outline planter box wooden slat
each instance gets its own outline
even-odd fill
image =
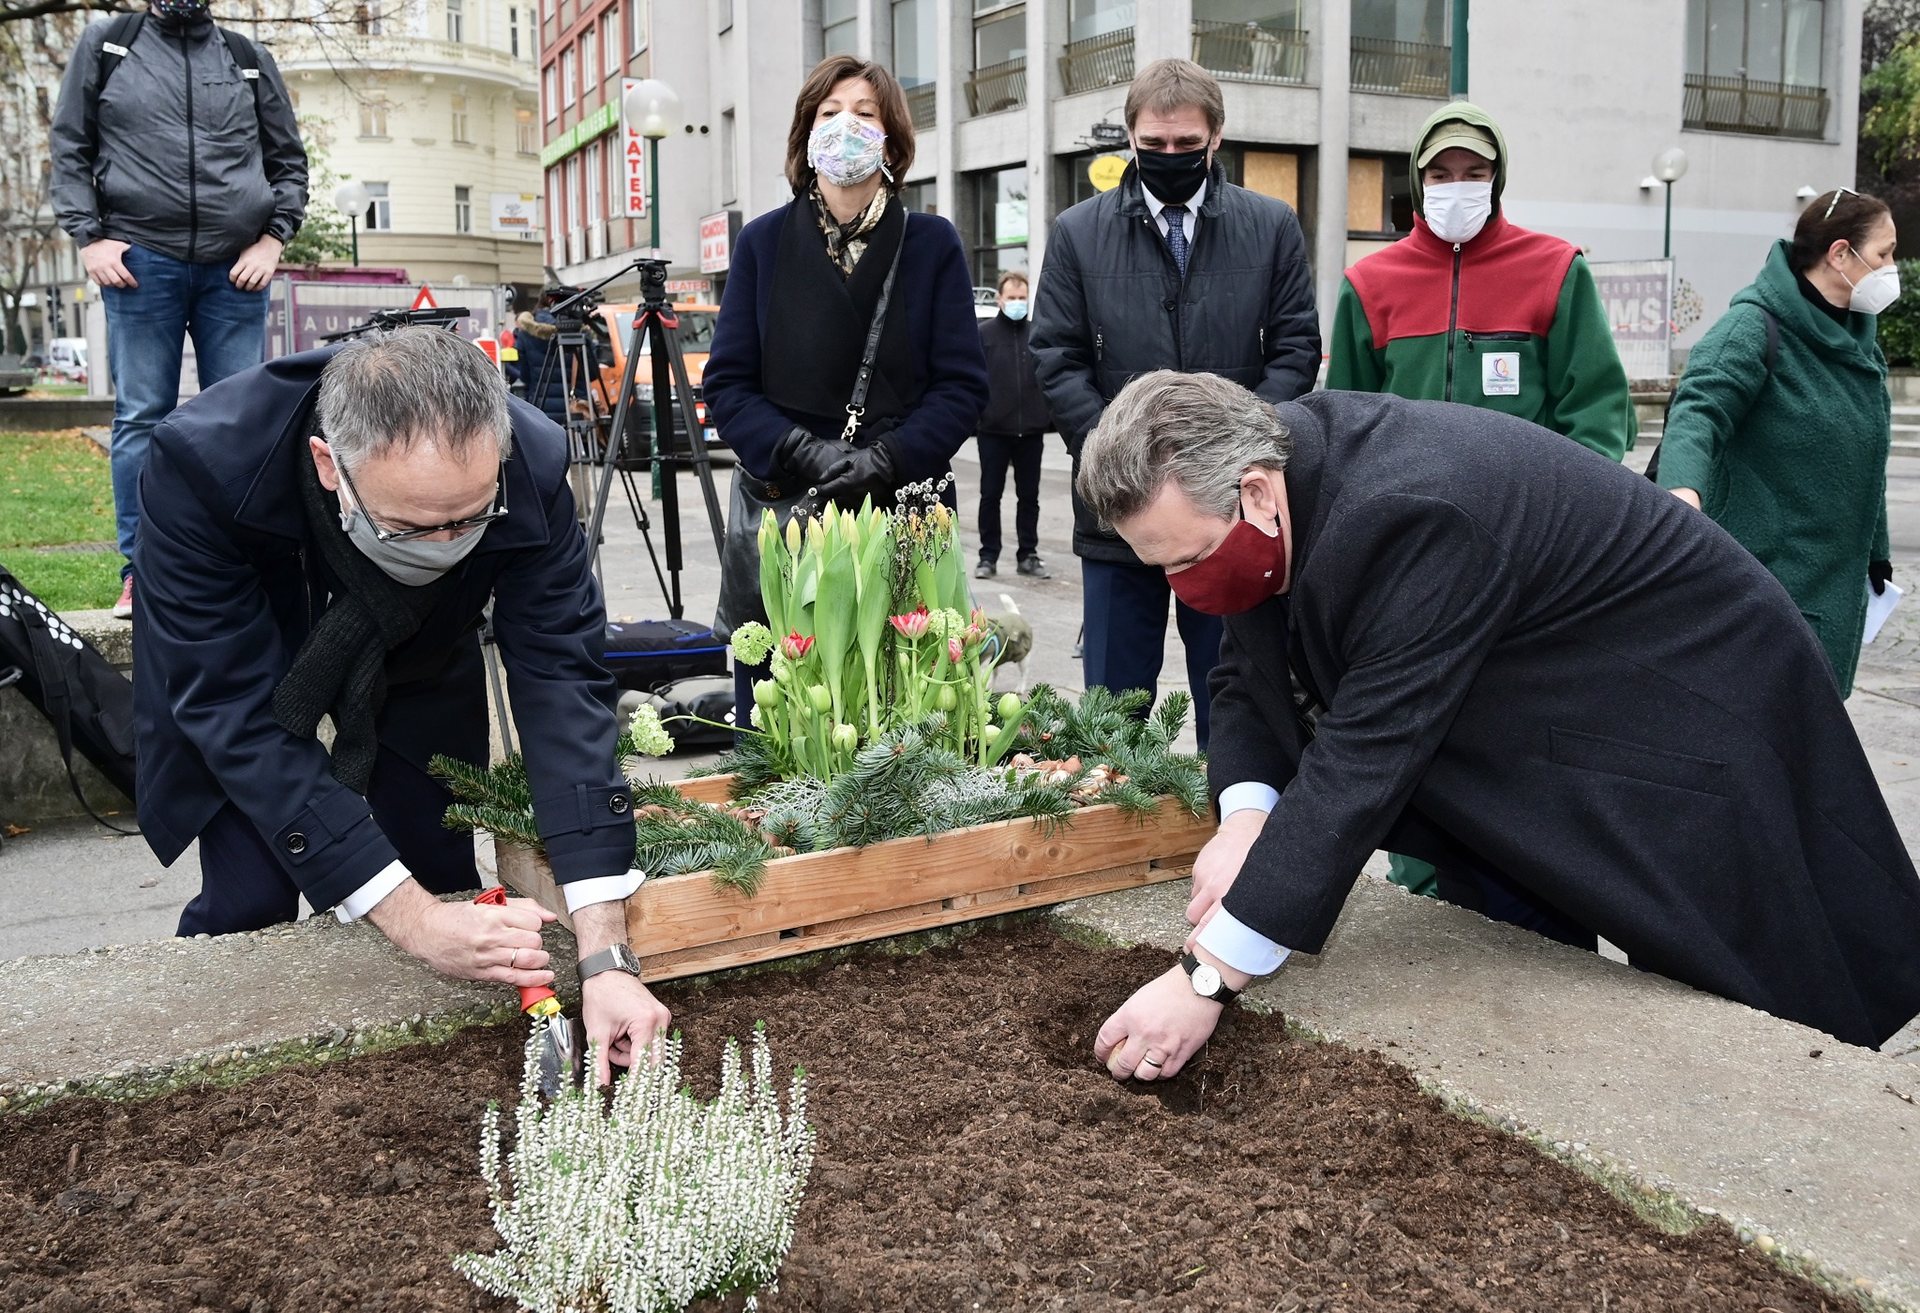
[[[717,885],[705,871],[648,880],[627,902],[628,938],[643,961],[646,980],[664,980],[836,947],[1183,877],[1213,830],[1210,818],[1194,817],[1169,800],[1144,820],[1107,805],[1085,808],[1049,835],[1042,823],[1023,819],[871,845],[782,858],[769,863],[758,893],[751,897]],[[501,881],[570,919],[546,861],[528,848],[502,843],[497,848]],[[703,801],[725,801],[730,782],[725,776],[678,784],[684,795]]]

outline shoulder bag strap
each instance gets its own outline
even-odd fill
[[[863,355],[850,400],[846,407],[848,418],[841,435],[843,442],[852,443],[863,417],[878,350],[889,306],[891,291],[907,236],[903,215],[901,235],[878,297],[863,349]]]

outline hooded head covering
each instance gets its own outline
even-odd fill
[[[1421,179],[1422,161],[1453,145],[1480,151],[1489,138],[1495,151],[1492,195],[1494,212],[1499,211],[1507,175],[1508,150],[1503,134],[1488,114],[1477,106],[1465,101],[1455,101],[1444,106],[1427,119],[1418,133],[1410,159],[1411,191],[1415,212],[1424,214],[1424,190]]]

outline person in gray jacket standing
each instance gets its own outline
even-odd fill
[[[138,483],[152,429],[177,404],[184,338],[191,334],[202,388],[264,360],[268,288],[282,250],[303,223],[309,170],[295,115],[279,71],[264,49],[212,23],[206,0],[151,0],[148,11],[88,26],[67,67],[52,127],[52,194],[57,220],[78,246],[88,277],[100,286],[108,320],[108,362],[116,399],[110,452],[119,551],[127,559],[116,615],[130,617]]]
[[[1068,209],[1054,222],[1036,292],[1030,341],[1038,376],[1078,471],[1081,446],[1109,403],[1132,378],[1157,369],[1218,374],[1277,404],[1311,390],[1321,361],[1318,319],[1303,235],[1295,212],[1285,203],[1231,184],[1216,157],[1224,130],[1224,101],[1216,79],[1190,60],[1162,59],[1140,70],[1125,100],[1125,120],[1135,158],[1115,188]],[[1083,559],[1084,682],[1117,691],[1155,690],[1163,662],[1169,590],[1163,571],[1147,566],[1088,510],[1075,487],[1073,551]],[[1185,646],[1200,747],[1209,736],[1207,677],[1220,656],[1220,620],[1176,602],[1176,622]]]

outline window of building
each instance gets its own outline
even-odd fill
[[[515,110],[516,128],[516,148],[519,153],[525,155],[537,155],[540,149],[538,132],[533,109],[520,108]]]
[[[360,101],[360,136],[382,138],[389,136],[389,105],[380,95],[372,95]]]
[[[573,45],[569,45],[561,51],[559,66],[559,75],[561,86],[561,105],[570,107],[576,102],[578,94],[575,72],[575,51]]]
[[[973,75],[965,83],[969,110],[976,115],[1024,106],[1027,99],[1026,37],[1027,17],[1024,3],[1007,4],[1000,0],[976,0],[973,41]]]
[[[628,39],[628,49],[635,54],[643,53],[648,47],[648,36],[650,0],[629,0],[627,5]]]
[[[590,25],[583,34],[580,41],[580,60],[583,98],[589,94],[601,78],[599,59],[597,29]]]
[[[599,37],[605,61],[604,74],[609,77],[623,73],[624,67],[618,37],[618,14],[610,10],[600,18]]]
[[[1374,156],[1355,154],[1348,157],[1348,233],[1357,237],[1405,234],[1412,231],[1413,205],[1405,156]]]
[[[964,181],[970,209],[968,230],[971,238],[974,279],[977,286],[993,286],[1004,271],[1027,268],[1028,179],[1025,165],[965,175]]]
[[[1135,22],[1136,6],[1133,0],[1069,0],[1069,41],[1079,41],[1133,28]]]
[[[446,0],[446,23],[447,41],[461,44],[464,40],[464,0]]]
[[[909,88],[935,82],[937,77],[936,27],[935,0],[891,0],[891,21],[894,52],[892,70],[902,87]]]
[[[602,142],[596,141],[588,145],[583,153],[586,185],[586,213],[589,223],[598,223],[605,215],[603,192],[605,172],[603,158]]]
[[[856,53],[858,42],[857,0],[823,0],[823,53],[827,56]]]
[[[1445,47],[1451,44],[1451,0],[1352,0],[1351,33],[1355,39],[1410,43],[1418,45]]]
[[[576,153],[563,163],[563,189],[566,229],[570,235],[578,232],[582,226],[582,217],[580,205],[580,174],[581,156]]]
[[[1831,103],[1824,77],[1826,3],[1822,0],[1688,0],[1683,126],[1692,129],[1754,133],[1818,139],[1824,136]]]
[[[937,184],[930,179],[908,184],[897,190],[904,211],[931,214],[937,214]]]
[[[517,59],[521,54],[520,11],[517,7],[509,7],[508,11],[509,45],[510,54]]]
[[[369,206],[361,221],[367,231],[390,231],[394,228],[389,187],[389,183],[382,181],[364,181],[369,197]]]
[[[555,168],[547,171],[545,177],[547,208],[547,263],[557,265],[566,263],[564,252],[565,233],[563,223],[564,217],[561,196],[563,182],[561,170]]]
[[[471,188],[467,186],[455,186],[454,191],[454,227],[456,233],[469,234],[473,232],[472,215]]]
[[[738,198],[737,141],[737,126],[736,113],[733,108],[726,108],[721,113],[720,135],[722,204],[734,204]]]
[[[550,122],[557,118],[559,110],[556,81],[556,69],[554,64],[548,63],[543,70],[543,102],[546,120]]]
[[[353,25],[356,32],[363,35],[378,35],[382,33],[383,25],[380,11],[375,4],[360,3],[353,8]]]
[[[451,141],[471,144],[469,107],[468,98],[464,93],[455,93],[450,97],[451,117]]]

